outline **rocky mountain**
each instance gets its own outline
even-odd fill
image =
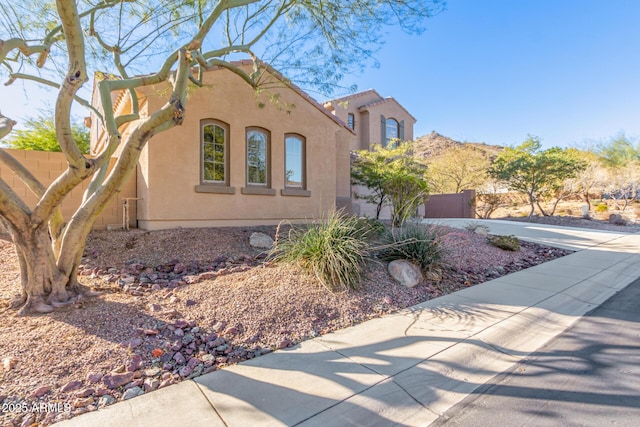
[[[420,157],[427,158],[436,156],[450,148],[464,146],[471,147],[484,153],[492,159],[502,151],[504,147],[496,145],[489,145],[484,143],[474,142],[459,142],[433,131],[430,134],[420,137],[415,140],[415,153]]]

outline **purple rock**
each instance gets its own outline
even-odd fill
[[[183,319],[179,319],[174,322],[174,326],[177,328],[184,328],[188,326],[188,324],[187,320]]]
[[[102,374],[98,373],[89,373],[87,376],[87,382],[88,382],[92,384],[99,382],[102,378]]]
[[[185,302],[185,303],[187,307],[196,305],[196,301],[195,300],[187,299]]]
[[[187,361],[186,360],[183,355],[179,352],[176,352],[173,358],[176,362],[178,364],[183,364]]]
[[[35,398],[41,397],[47,393],[51,390],[51,386],[42,386],[35,390],[31,393],[30,397]],[[5,399],[0,399],[0,403],[1,401]]]
[[[70,381],[61,388],[60,391],[61,393],[65,393],[79,389],[82,385],[82,381]]]
[[[179,375],[183,377],[186,377],[192,374],[194,369],[188,366],[183,366],[179,371]]]
[[[94,394],[95,393],[95,389],[91,388],[87,388],[78,392],[77,392],[75,396],[79,398],[85,398],[90,396]]]
[[[199,365],[201,362],[198,358],[194,357],[191,357],[187,363],[187,366],[192,368],[192,369]]]
[[[125,348],[128,348],[133,349],[138,347],[142,344],[143,340],[139,338],[132,338],[121,343],[120,345]]]
[[[127,365],[126,370],[130,372],[133,372],[137,370],[141,367],[143,361],[141,356],[137,355],[135,355],[130,361]]]
[[[103,383],[107,388],[112,389],[122,386],[128,383],[133,380],[134,376],[134,372],[126,372],[128,373],[117,374],[113,374],[103,377]]]

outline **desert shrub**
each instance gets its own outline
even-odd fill
[[[403,227],[387,230],[382,236],[382,243],[383,245],[378,254],[381,259],[391,261],[398,259],[405,259],[410,261],[421,267],[425,272],[438,265],[442,260],[445,253],[445,249],[441,238],[442,234],[436,226],[428,226],[412,224]]]
[[[322,284],[332,291],[344,291],[350,289],[357,289],[360,282],[361,272],[367,253],[367,237],[371,230],[370,226],[364,228],[357,217],[344,215],[340,212],[334,212],[325,220],[312,223],[304,226],[292,227],[285,237],[276,234],[276,242],[269,256],[275,261],[298,265],[306,272],[315,274]]]
[[[512,235],[508,236],[500,235],[495,235],[493,236],[488,236],[487,241],[492,245],[501,249],[511,251],[520,251],[520,246],[519,241],[516,237]]]
[[[608,209],[608,205],[605,203],[601,203],[596,206],[595,211],[598,213],[606,212]]]
[[[368,237],[376,237],[382,235],[387,229],[385,225],[380,220],[373,218],[361,217],[357,219],[357,226],[360,227],[361,232]]]

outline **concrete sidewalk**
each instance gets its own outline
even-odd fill
[[[306,426],[389,425],[426,426],[491,378],[509,368],[562,332],[579,318],[640,276],[640,235],[604,232],[503,221],[487,221],[491,234],[514,234],[525,239],[579,250],[574,254],[430,301],[394,314],[304,342],[292,348],[279,351],[77,417],[59,424],[63,426],[203,426],[298,425]],[[458,220],[454,226],[464,226]]]

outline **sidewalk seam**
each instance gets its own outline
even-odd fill
[[[214,404],[203,391],[199,383],[195,381],[191,380],[195,384],[199,391],[207,401],[210,405],[213,410],[216,414],[225,427],[229,427],[228,425],[217,409],[216,409]]]

